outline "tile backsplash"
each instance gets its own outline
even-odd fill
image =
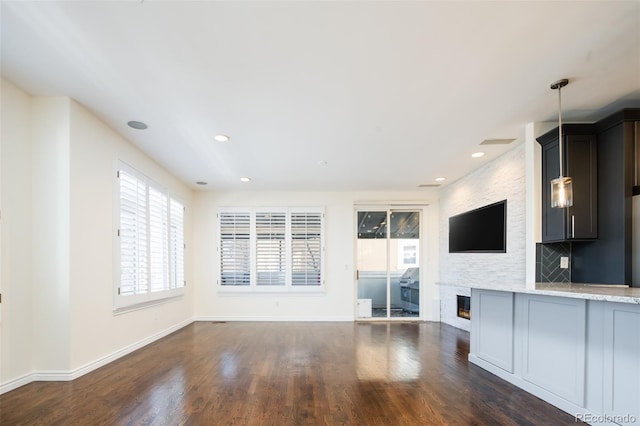
[[[571,243],[536,243],[536,282],[571,282],[570,268],[560,268],[560,257],[566,257],[570,258],[571,254]]]

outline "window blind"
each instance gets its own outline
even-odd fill
[[[185,286],[184,267],[184,251],[185,247],[184,238],[184,207],[182,203],[172,198],[170,201],[170,226],[171,254],[171,271],[170,288],[177,288]]]
[[[221,210],[218,215],[219,219],[220,244],[219,248],[220,258],[220,285],[224,287],[243,286],[249,289],[268,292],[296,289],[301,292],[323,287],[323,246],[324,218],[323,209],[318,207],[275,207],[247,209],[241,207]]]
[[[120,171],[119,178],[120,225],[119,229],[120,249],[120,295],[132,295],[146,292],[148,288],[147,251],[147,189],[145,183],[126,171]]]
[[[161,291],[169,288],[169,248],[168,219],[169,215],[168,208],[168,198],[166,194],[154,187],[149,187],[149,252],[150,274],[150,291]]]
[[[291,214],[291,247],[292,269],[292,286],[317,286],[321,285],[321,271],[322,247],[321,243],[322,221],[322,213],[313,213],[295,212]]]
[[[221,285],[226,286],[246,286],[250,285],[251,255],[250,256],[251,243],[250,239],[251,233],[251,217],[250,213],[242,213],[228,212],[219,214],[220,226],[220,261]]]
[[[285,285],[286,258],[286,244],[285,240],[286,226],[286,213],[263,213],[257,212],[256,217],[256,285]]]
[[[142,303],[183,294],[184,280],[184,207],[182,203],[171,197],[169,191],[124,163],[119,163],[118,170],[118,241],[119,278],[115,284],[115,304],[116,310]]]

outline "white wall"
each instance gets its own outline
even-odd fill
[[[444,284],[462,286],[475,283],[520,286],[525,287],[527,229],[526,224],[526,187],[525,144],[520,144],[496,159],[441,190],[440,201],[440,282]],[[473,209],[502,200],[507,199],[507,253],[448,253],[448,217]],[[468,294],[468,290],[441,288],[441,321],[468,330],[470,321],[462,322],[456,316],[456,307],[455,294]]]
[[[191,190],[76,102],[66,97],[33,97],[2,79],[2,192],[2,302],[1,325],[0,394],[33,380],[69,380],[192,321],[195,289],[192,262],[192,195]],[[168,188],[185,203],[186,280],[188,284],[184,296],[150,307],[117,315],[113,314],[114,262],[114,192],[117,182],[115,172],[119,158]]]
[[[431,319],[431,302],[439,296],[435,284],[438,264],[437,229],[438,217],[436,196],[431,192],[263,192],[203,192],[195,194],[194,207],[195,268],[197,291],[195,306],[196,319],[248,320],[353,320],[355,316],[355,292],[354,257],[355,227],[354,204],[361,201],[372,202],[411,200],[430,205],[425,210],[426,229],[424,265],[426,283],[423,293],[423,306],[428,306],[424,319]],[[222,206],[323,206],[325,210],[325,272],[326,292],[322,294],[307,295],[293,294],[228,294],[219,292],[217,286],[218,265],[216,248],[218,239],[216,214]]]
[[[192,320],[194,313],[201,318],[288,320],[302,319],[353,320],[355,316],[354,243],[355,225],[354,204],[411,201],[429,206],[424,208],[423,280],[422,305],[423,319],[431,319],[433,302],[438,300],[438,205],[436,191],[384,192],[345,192],[199,193],[194,198],[191,190],[76,102],[66,97],[33,97],[2,79],[1,234],[1,270],[3,298],[0,327],[0,393],[35,379],[64,380],[75,377]],[[262,206],[295,205],[320,205],[326,208],[326,253],[325,264],[326,292],[319,295],[236,296],[222,295],[216,291],[216,214],[219,206]],[[178,194],[185,201],[186,278],[188,283],[185,296],[165,303],[116,315],[113,311],[114,257],[114,192],[116,164],[119,158]]]
[[[187,285],[184,297],[151,307],[118,315],[113,314],[113,296],[114,274],[113,244],[115,235],[113,198],[117,182],[115,178],[117,159],[122,160],[166,187],[185,203],[186,281],[193,282],[191,265],[192,225],[191,215],[192,211],[191,190],[75,101],[71,101],[70,164],[70,286],[72,302],[71,319],[71,370],[75,369],[177,325],[191,320],[193,316],[193,289]]]
[[[2,299],[0,319],[0,383],[6,383],[23,377],[32,371],[32,317],[33,313],[31,293],[32,272],[31,251],[31,148],[30,140],[31,129],[31,97],[8,81],[0,80],[1,124],[0,142],[1,158],[0,175],[1,193],[0,205],[1,209],[1,265],[0,288],[2,292]]]
[[[528,123],[525,128],[525,151],[526,173],[526,204],[527,208],[526,215],[526,253],[526,284],[527,288],[535,288],[536,270],[536,243],[541,242],[542,214],[542,148],[535,138],[558,126],[557,123],[541,122],[535,123]]]
[[[33,351],[33,365],[35,370],[44,371],[65,371],[69,369],[70,332],[69,251],[69,115],[70,99],[63,97],[33,98],[32,105],[32,256],[33,334],[34,344]]]

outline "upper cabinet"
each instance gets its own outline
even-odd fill
[[[633,280],[633,256],[639,256],[633,253],[633,234],[632,230],[633,204],[632,196],[635,186],[640,184],[640,176],[637,169],[640,163],[636,158],[640,153],[640,108],[621,110],[595,123],[598,148],[598,237],[596,241],[572,244],[571,257],[572,268],[571,273],[572,281],[579,282],[609,284],[632,284],[640,287],[640,280]]]
[[[563,124],[563,139],[564,169],[565,175],[571,177],[573,182],[573,207],[563,209],[551,207],[551,180],[558,178],[560,173],[559,160],[559,142],[558,127],[537,138],[542,147],[542,242],[552,242],[596,239],[598,235],[598,223],[597,192],[598,187],[597,146],[595,127],[591,124]]]

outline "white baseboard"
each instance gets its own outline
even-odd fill
[[[288,317],[278,318],[266,316],[264,317],[253,317],[249,316],[235,317],[202,316],[201,316],[194,319],[194,321],[201,321],[203,322],[208,321],[243,322],[354,322],[355,318],[351,316],[346,316],[316,317]]]
[[[0,384],[0,395],[25,385],[34,381],[71,381],[135,351],[176,331],[192,323],[194,320],[190,318],[157,333],[132,344],[73,370],[69,371],[39,371],[14,379],[6,383]]]
[[[34,374],[30,373],[11,380],[0,385],[0,395],[8,392],[30,383],[36,380],[33,378]]]

